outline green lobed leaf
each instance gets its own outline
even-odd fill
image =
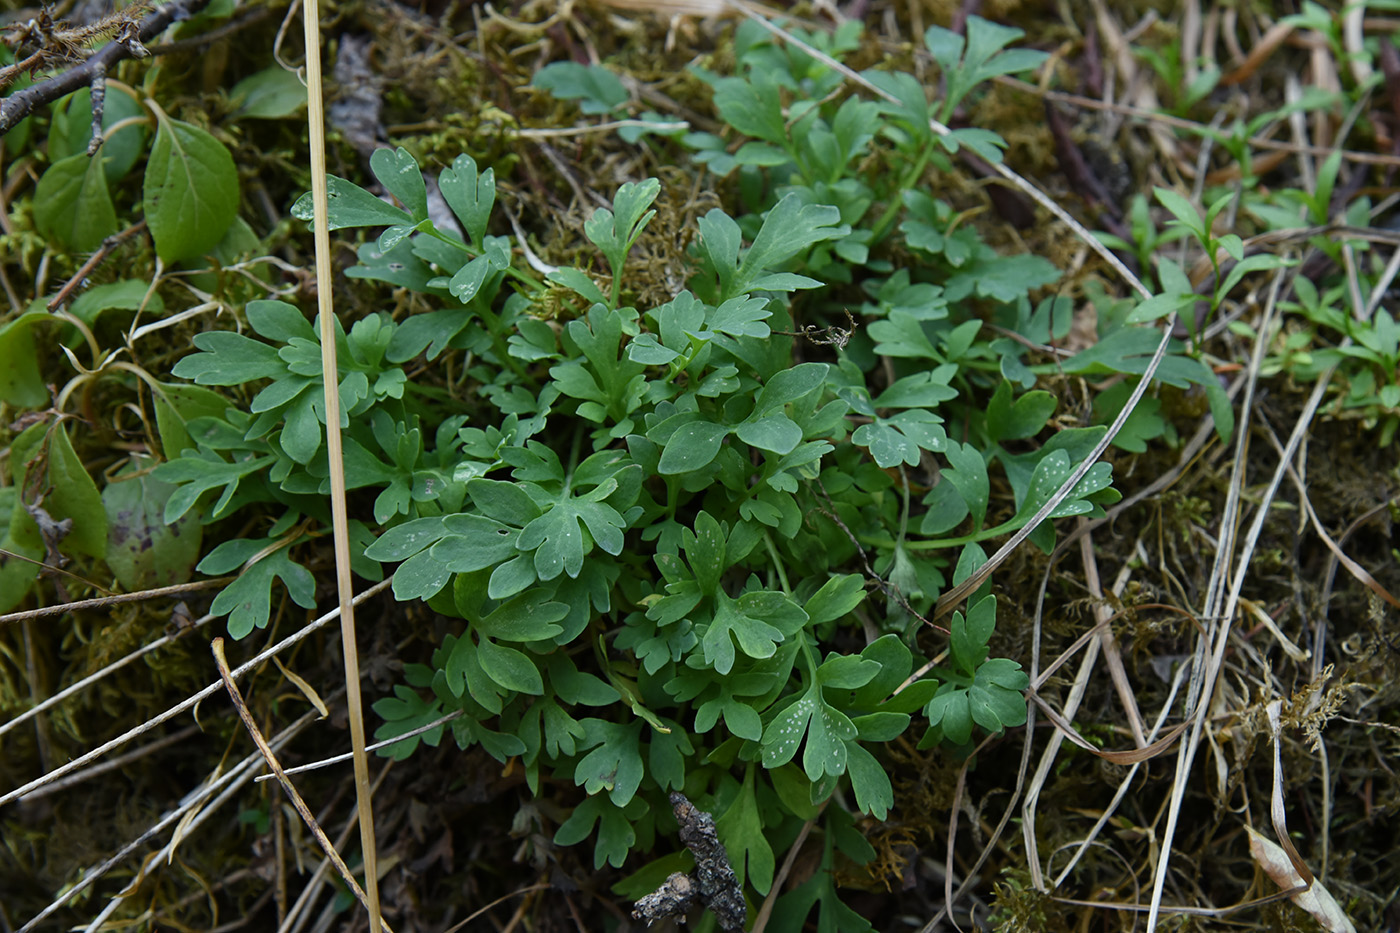
[[[496,644],[489,638],[483,637],[478,646],[477,659],[483,671],[495,682],[506,689],[529,695],[541,695],[544,691],[543,678],[532,660],[521,651],[510,647]]]
[[[721,675],[728,675],[733,668],[736,656],[734,648],[735,641],[747,657],[757,659],[772,657],[777,649],[777,643],[784,639],[783,631],[759,617],[746,613],[740,603],[735,602],[722,591],[714,593],[715,607],[714,614],[701,639],[705,662]]]
[[[600,65],[586,65],[571,61],[548,63],[535,74],[532,85],[548,92],[558,99],[572,99],[580,101],[580,108],[584,114],[605,114],[619,108],[629,100],[629,94],[619,78],[608,69]]]
[[[943,472],[943,477],[958,490],[971,513],[975,529],[982,529],[990,495],[990,484],[985,461],[981,452],[969,444],[965,445],[949,439],[944,452],[952,469]]]
[[[809,599],[804,608],[812,625],[821,625],[844,617],[854,610],[865,598],[864,579],[858,574],[831,576]]]
[[[885,769],[869,751],[856,742],[845,742],[847,756],[847,772],[850,777],[857,805],[860,809],[880,820],[886,819],[889,809],[894,803],[893,788]]]
[[[442,703],[434,698],[424,698],[415,690],[403,685],[394,685],[394,696],[381,698],[372,704],[373,711],[386,721],[373,733],[376,740],[383,741],[427,725],[442,716]],[[431,747],[438,747],[445,727],[439,726],[435,728],[379,749],[377,755],[399,761],[411,756],[421,742]]]
[[[538,642],[552,639],[564,629],[557,623],[569,613],[569,605],[552,600],[553,593],[546,589],[536,589],[507,600],[483,618],[472,620],[476,629],[489,637],[518,642]]]
[[[1045,391],[1026,392],[1012,402],[1012,390],[1009,382],[1003,381],[998,387],[988,405],[986,414],[989,437],[996,443],[1033,437],[1045,426],[1057,406],[1055,395]]]
[[[396,149],[380,148],[372,152],[370,161],[371,169],[384,188],[397,199],[409,213],[415,223],[428,218],[426,186],[416,159],[402,146]]]
[[[600,870],[605,863],[620,868],[636,838],[632,825],[622,809],[615,807],[605,794],[586,798],[559,828],[552,840],[558,845],[572,845],[586,838],[598,827],[594,853],[594,867]]]
[[[950,628],[950,645],[954,662],[965,674],[972,675],[987,657],[988,651],[987,644],[995,628],[996,599],[994,595],[986,595],[970,606],[965,617],[961,612],[955,612]]]
[[[404,211],[384,201],[352,182],[327,174],[328,201],[327,212],[329,230],[357,227],[369,227],[388,226],[412,223],[412,217]],[[312,194],[308,192],[298,199],[291,209],[292,217],[305,222],[311,223],[314,215]]]
[[[214,599],[209,611],[214,616],[227,615],[229,636],[239,641],[257,628],[266,628],[270,617],[272,584],[275,579],[282,579],[293,602],[304,608],[315,609],[315,581],[310,572],[290,559],[287,547],[281,547],[247,568]],[[218,546],[196,568],[205,573],[221,573],[233,569],[241,560],[229,566],[229,556],[248,558],[247,545],[256,545],[255,552],[271,542],[235,539]]]
[[[721,816],[715,821],[717,834],[724,845],[740,886],[747,881],[760,894],[767,894],[772,887],[775,871],[775,858],[772,848],[763,831],[763,820],[754,787],[754,774],[751,766],[747,771],[739,793]]]
[[[659,462],[658,472],[664,475],[671,475],[699,470],[711,464],[719,452],[721,444],[730,431],[725,426],[705,421],[694,421],[679,427],[666,443]]]
[[[494,169],[489,167],[483,172],[478,172],[477,162],[466,153],[457,156],[450,167],[439,175],[439,189],[452,211],[462,223],[471,242],[480,245],[483,241],[496,193]]]
[[[632,799],[640,786],[645,770],[640,751],[640,736],[644,723],[639,719],[629,723],[613,723],[591,718],[585,721],[588,732],[583,747],[597,746],[579,761],[574,772],[575,784],[583,786],[590,796],[606,789],[613,804],[620,807],[626,806]]]

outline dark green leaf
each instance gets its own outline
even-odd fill
[[[496,644],[484,636],[478,646],[478,663],[489,678],[506,689],[529,695],[541,695],[544,691],[543,679],[538,669],[528,656],[516,649]]]
[[[894,801],[892,785],[884,767],[864,748],[856,742],[846,742],[845,746],[847,753],[847,768],[859,808],[879,820],[885,820]]]
[[[569,606],[561,602],[552,601],[552,592],[544,589],[535,589],[506,601],[484,618],[473,620],[477,629],[489,637],[525,643],[551,640],[563,630],[557,623],[566,617],[569,611]]]
[[[191,124],[166,118],[158,121],[157,135],[147,163],[143,193],[145,218],[160,258],[167,263],[203,255],[219,242],[236,217],[239,200],[238,174],[229,151],[209,133]]]
[[[747,880],[759,894],[767,894],[772,886],[775,870],[775,859],[773,851],[763,832],[763,822],[754,788],[753,769],[747,771],[742,788],[729,807],[716,821],[716,830],[727,851],[728,857],[741,885]]]
[[[30,311],[0,326],[0,399],[18,408],[35,408],[43,406],[50,398],[38,366],[39,358],[31,327],[40,321],[53,319],[46,311]]]
[[[145,461],[137,458],[132,461],[137,475],[127,478],[120,475],[107,484],[101,495],[108,526],[108,539],[105,558],[109,568],[127,592],[183,583],[189,580],[201,548],[202,526],[187,515],[173,523],[167,523],[164,518],[165,505],[175,488],[157,479],[149,472],[145,472]]]
[[[106,237],[116,232],[119,227],[100,159],[87,156],[85,152],[56,162],[45,171],[34,191],[35,220],[40,232],[52,237],[68,249],[79,252],[94,251]]]

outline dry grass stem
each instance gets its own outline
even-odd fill
[[[221,678],[221,683],[228,693],[240,718],[266,763],[276,776],[299,814],[343,880],[357,899],[372,912],[367,895],[348,868],[295,787],[287,777],[275,755],[253,719],[235,683],[224,655],[222,636],[213,640],[211,647]],[[364,868],[367,874],[372,868],[372,862],[366,857]],[[378,917],[379,922],[388,933],[393,931]]]
[[[200,702],[222,689],[222,681],[217,681],[138,726],[54,769],[42,776],[0,796],[0,806],[22,798],[32,791],[53,781],[99,758],[179,714],[193,708]],[[235,679],[259,666],[269,658],[304,639],[340,616],[337,608],[261,652],[231,672]],[[361,602],[387,589],[393,579],[389,577],[357,595],[354,601]]]

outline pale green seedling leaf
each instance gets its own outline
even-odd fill
[[[638,183],[625,183],[618,189],[613,202],[613,211],[600,207],[584,225],[586,235],[606,255],[614,277],[613,293],[616,295],[625,264],[627,253],[656,212],[648,209],[659,193],[661,184],[653,177]]]
[[[1177,224],[1190,231],[1198,240],[1205,242],[1206,230],[1199,211],[1188,199],[1173,190],[1155,186],[1154,195],[1158,201],[1175,219],[1173,223]]]
[[[247,77],[236,83],[229,93],[230,102],[235,106],[233,117],[268,119],[279,119],[295,114],[307,105],[307,89],[295,72],[274,65]]]
[[[586,114],[606,114],[628,103],[629,94],[619,78],[608,69],[600,65],[586,65],[571,61],[548,63],[535,74],[533,86],[546,91],[556,98],[562,100],[573,99],[579,101],[582,112]]]

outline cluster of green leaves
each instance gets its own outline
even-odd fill
[[[458,742],[520,759],[534,788],[542,773],[569,774],[589,795],[555,836],[562,844],[595,836],[595,861],[620,865],[633,847],[646,848],[669,789],[714,801],[724,838],[755,889],[766,893],[773,876],[772,836],[849,785],[858,809],[884,817],[894,800],[891,785],[870,746],[902,735],[920,710],[929,719],[924,744],[968,745],[974,724],[993,731],[1023,722],[1025,676],[1014,662],[987,658],[996,600],[986,594],[953,621],[953,665],[909,685],[918,610],[986,559],[977,541],[1022,525],[1103,429],[1063,432],[1039,448],[999,448],[1040,434],[1056,405],[1047,392],[1015,394],[1007,381],[974,429],[987,450],[947,438],[939,408],[955,399],[978,322],[940,329],[940,315],[878,320],[871,364],[882,355],[909,373],[879,389],[855,361],[793,363],[793,342],[772,332],[792,327],[788,296],[823,284],[790,266],[815,244],[848,235],[837,208],[787,193],[766,214],[747,248],[738,222],[716,209],[701,219],[690,288],[645,313],[623,304],[626,255],[654,214],[655,180],[624,185],[584,229],[614,273],[609,289],[574,268],[506,290],[508,245],[484,233],[494,197],[494,177],[463,155],[438,180],[467,237],[440,232],[427,217],[421,174],[406,151],[377,154],[373,168],[406,209],[392,207],[345,181],[332,181],[331,226],[390,226],[363,249],[355,274],[415,286],[443,305],[397,324],[375,315],[356,323],[341,346],[347,486],[376,490],[374,523],[385,531],[358,555],[363,573],[395,561],[394,593],[464,620],[464,628],[377,707],[389,737],[461,710],[451,727]],[[316,331],[293,309],[276,302],[250,303],[246,323],[263,340],[232,333],[203,334],[176,372],[208,385],[262,384],[247,406],[189,422],[191,446],[156,472],[180,488],[166,506],[170,518],[196,506],[208,521],[254,501],[286,510],[264,539],[224,543],[200,564],[209,573],[260,557],[217,602],[238,634],[266,622],[271,581],[279,576],[298,603],[310,594],[299,567],[287,557],[326,483],[319,427]],[[476,400],[431,397],[402,378],[406,358],[470,349]],[[989,462],[1002,462],[1019,490],[1016,516],[989,528]],[[905,473],[928,453],[947,456],[944,480],[927,493],[928,510],[909,516],[915,485]],[[1106,465],[1095,469],[1058,514],[1088,514],[1113,496]],[[527,313],[543,287],[571,295],[578,315],[557,330]],[[886,633],[855,653],[829,648],[863,617]],[[856,548],[872,548],[889,579],[864,580]],[[828,807],[828,832],[854,846],[849,814]],[[939,536],[968,521],[971,533],[955,538],[905,538],[910,520]],[[392,749],[394,755],[442,738],[442,726]],[[892,595],[883,610],[866,604],[874,586]]]
[[[143,102],[124,86],[115,86],[105,99],[103,140],[95,155],[88,152],[92,137],[90,93],[86,88],[66,97],[55,106],[47,146],[50,162],[35,190],[35,219],[40,233],[73,251],[90,251],[119,229],[118,211],[111,194],[150,146],[143,171],[142,210],[160,258],[168,263],[203,255],[221,242],[238,219],[239,183],[232,157],[222,143],[204,129],[170,117],[151,101]],[[154,142],[149,142],[151,122],[154,127]],[[245,224],[240,231],[252,237]]]
[[[1357,62],[1360,68],[1344,69],[1340,88],[1306,87],[1295,99],[1218,124],[1189,127],[1221,149],[1241,174],[1237,185],[1202,192],[1204,211],[1177,192],[1158,188],[1154,196],[1169,218],[1159,230],[1146,197],[1136,196],[1127,214],[1133,242],[1101,233],[1104,243],[1135,255],[1141,267],[1155,269],[1159,293],[1130,312],[1130,321],[1151,321],[1177,310],[1197,341],[1203,324],[1219,315],[1222,304],[1251,276],[1297,265],[1263,245],[1246,249],[1249,234],[1302,233],[1308,247],[1331,259],[1334,266],[1317,280],[1290,275],[1280,308],[1291,316],[1269,340],[1269,354],[1260,370],[1265,377],[1282,373],[1308,382],[1335,365],[1332,383],[1339,413],[1378,429],[1378,444],[1390,445],[1400,424],[1400,385],[1394,317],[1371,295],[1382,275],[1378,264],[1344,262],[1343,253],[1366,254],[1372,246],[1365,238],[1349,236],[1346,229],[1372,226],[1372,201],[1364,192],[1339,205],[1336,199],[1344,153],[1335,150],[1319,163],[1306,188],[1279,184],[1262,186],[1254,165],[1255,137],[1267,127],[1298,113],[1335,113],[1356,104],[1381,83],[1384,37],[1370,37],[1350,46],[1344,39],[1344,11],[1306,0],[1299,11],[1281,20],[1326,44],[1339,61]],[[1133,51],[1153,68],[1175,114],[1185,116],[1212,92],[1222,75],[1213,63],[1198,60],[1195,78],[1188,80],[1179,40],[1174,38],[1161,47],[1135,46]],[[1191,241],[1210,265],[1209,295],[1197,294],[1180,264],[1164,256],[1160,247],[1177,240]],[[1129,449],[1140,449],[1153,413],[1143,412],[1136,431],[1128,435]],[[1234,320],[1230,330],[1251,340],[1257,335],[1250,325]],[[1218,421],[1223,418],[1223,399],[1213,389],[1211,401]],[[1354,294],[1366,295],[1365,308],[1351,307]],[[1217,234],[1227,216],[1231,233]],[[1359,288],[1353,291],[1346,280],[1355,275]],[[1191,351],[1205,360],[1199,342]]]
[[[874,854],[854,826],[858,811],[884,818],[895,799],[878,750],[920,721],[922,745],[970,751],[976,727],[993,733],[1024,722],[1026,676],[1015,661],[990,657],[997,601],[985,585],[939,639],[920,620],[940,594],[986,562],[982,542],[1023,527],[1102,437],[1104,427],[1052,428],[1057,399],[1034,386],[1042,373],[1142,373],[1157,336],[1123,317],[1105,320],[1101,345],[1060,363],[1041,363],[1028,349],[1066,334],[1066,302],[1030,296],[1059,275],[1044,259],[998,256],[951,206],[917,189],[924,174],[964,146],[997,159],[1000,139],[981,129],[942,138],[928,129],[989,76],[1032,68],[1039,56],[1004,49],[1019,33],[973,18],[966,41],[932,29],[925,42],[949,75],[950,98],[934,107],[911,75],[871,73],[901,104],[842,96],[839,77],[818,60],[740,27],[737,76],[712,78],[717,112],[745,140],[734,154],[746,211],[712,210],[699,220],[687,286],[655,308],[629,305],[628,255],[655,215],[656,179],[626,184],[583,227],[610,276],[561,267],[542,280],[515,264],[509,239],[491,235],[495,174],[463,154],[437,180],[462,234],[433,222],[420,166],[406,150],[376,152],[370,166],[398,207],[343,179],[331,178],[330,228],[379,228],[348,274],[428,295],[432,307],[398,320],[375,313],[336,333],[347,483],[369,506],[352,526],[355,571],[372,580],[394,563],[393,592],[462,622],[425,665],[409,665],[405,683],[375,705],[388,738],[454,713],[460,717],[386,749],[399,757],[451,730],[457,743],[520,762],[534,790],[542,775],[571,778],[584,796],[554,836],[561,845],[593,838],[595,863],[619,865],[669,827],[665,793],[678,788],[713,812],[741,877],[761,895],[774,883],[774,844],[819,818],[828,869],[839,851],[861,863]],[[203,333],[174,373],[197,384],[156,399],[166,461],[150,476],[174,488],[161,497],[163,520],[214,522],[251,507],[268,522],[260,537],[224,541],[199,563],[206,574],[241,573],[214,601],[236,637],[268,624],[275,580],[299,606],[314,602],[312,578],[296,557],[328,523],[318,327],[281,301],[248,303],[236,332]],[[839,900],[827,870],[779,902],[779,927],[798,930],[813,905],[832,928],[867,929]],[[1118,496],[1105,463],[1084,477],[1051,517],[1097,514]],[[570,91],[579,75],[557,68],[536,84],[611,112],[623,103],[596,74],[583,94]],[[863,298],[856,334],[794,322],[829,312],[840,288]],[[404,367],[419,357],[448,360],[461,377],[444,389],[412,381]],[[718,172],[729,148],[681,137],[644,143],[677,146]],[[628,892],[648,891],[677,866],[668,857],[633,875]],[[1167,379],[1204,382],[1200,361],[1173,355]],[[929,642],[950,661],[909,682]],[[850,28],[812,42],[840,54],[858,38]],[[1048,520],[1031,537],[1048,550],[1056,532]],[[897,270],[885,254],[893,247],[914,258]],[[310,220],[309,197],[292,212]]]

